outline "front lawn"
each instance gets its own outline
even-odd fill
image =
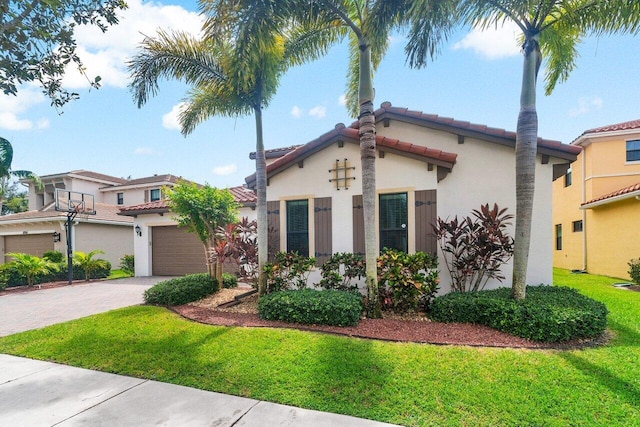
[[[555,284],[570,286],[608,306],[610,328],[615,336],[609,344],[603,347],[569,351],[480,348],[397,343],[357,339],[285,329],[217,327],[191,323],[160,307],[131,307],[0,339],[0,352],[145,378],[308,408],[345,414],[405,425],[640,425],[640,293],[616,289],[610,286],[614,279],[598,276],[576,275],[558,269],[555,273]]]

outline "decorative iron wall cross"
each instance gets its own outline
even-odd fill
[[[356,178],[348,175],[350,170],[355,170],[355,167],[349,165],[348,159],[344,159],[344,161],[336,160],[334,169],[329,169],[329,173],[333,173],[333,178],[328,181],[336,183],[336,189],[339,190],[342,188],[349,189],[349,180],[355,180]]]

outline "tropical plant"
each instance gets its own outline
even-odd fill
[[[636,258],[638,259],[632,259],[628,262],[629,268],[628,275],[629,273],[629,275],[636,285],[640,286],[640,258]]]
[[[38,82],[55,107],[59,107],[69,101],[78,97],[78,93],[70,93],[62,87],[62,79],[69,64],[73,63],[83,75],[83,65],[77,53],[77,44],[73,32],[81,25],[93,25],[105,32],[109,25],[118,24],[116,12],[127,7],[123,0],[66,0],[44,1],[5,0],[0,3],[0,45],[2,49],[2,73],[0,73],[0,90],[7,95],[16,95],[21,84],[29,82]],[[92,87],[99,87],[100,77],[91,80],[87,78]]]
[[[502,266],[510,259],[513,253],[514,239],[507,234],[506,230],[513,215],[506,214],[507,208],[501,209],[495,203],[492,209],[486,204],[481,206],[479,210],[473,210],[472,215],[460,219],[456,216],[450,220],[444,220],[438,217],[433,229],[452,281],[451,287],[454,292],[465,292],[482,290],[491,278],[502,282],[505,278],[501,271]]]
[[[125,255],[121,258],[120,259],[120,269],[124,271],[126,273],[130,275],[136,274],[135,273],[135,260],[134,255]]]
[[[219,239],[223,239],[226,241],[225,252],[225,257],[233,260],[238,264],[240,275],[253,283],[257,280],[258,259],[257,240],[256,236],[257,232],[257,221],[249,221],[247,217],[243,217],[238,223],[229,224],[225,227],[219,227],[217,235]]]
[[[97,259],[92,257],[98,254],[104,254],[104,251],[100,250],[94,250],[87,253],[79,251],[73,252],[73,263],[79,267],[83,270],[86,281],[90,281],[91,277],[91,273],[96,270],[105,268],[107,261],[103,259]]]
[[[346,290],[357,290],[358,286],[357,283],[353,283],[353,279],[360,279],[364,276],[366,272],[364,260],[360,255],[344,252],[346,253],[334,253],[321,267],[321,274],[322,278],[319,284],[319,286],[325,289]]]
[[[7,253],[6,255],[11,257],[14,259],[11,263],[18,272],[27,278],[27,285],[31,288],[35,283],[35,279],[37,275],[44,275],[52,273],[58,270],[58,265],[55,263],[39,257],[24,253]]]
[[[576,45],[588,33],[619,32],[637,32],[640,28],[640,2],[624,0],[545,0],[523,1],[501,0],[465,0],[441,3],[456,7],[454,13],[435,14],[439,19],[433,19],[432,1],[420,0],[415,2],[410,14],[412,25],[407,50],[411,66],[425,66],[427,55],[437,50],[438,43],[446,38],[456,21],[484,28],[500,25],[507,21],[513,21],[521,31],[521,44],[524,57],[520,103],[516,135],[516,219],[512,287],[512,296],[516,299],[524,299],[526,294],[526,281],[533,209],[533,197],[535,186],[535,164],[537,152],[538,124],[536,105],[536,92],[537,78],[543,57],[547,57],[546,84],[546,93],[550,94],[558,81],[564,81],[575,66],[577,55]],[[442,37],[429,37],[438,32]]]
[[[13,148],[10,142],[0,136],[0,211],[3,207],[3,203],[6,195],[8,195],[10,188],[10,184],[9,182],[11,178],[28,179],[34,181],[35,185],[39,187],[41,186],[41,182],[38,176],[33,173],[33,172],[25,170],[12,170],[13,154]]]
[[[371,1],[349,0],[294,0],[273,2],[268,0],[213,1],[221,22],[234,22],[233,28],[250,35],[243,43],[245,49],[252,49],[251,44],[259,45],[263,35],[277,33],[282,28],[291,29],[304,28],[307,35],[303,40],[301,51],[306,53],[306,58],[314,58],[324,55],[331,45],[338,43],[348,37],[350,53],[347,90],[347,104],[350,111],[359,121],[365,245],[366,279],[369,305],[366,310],[369,317],[380,317],[381,313],[377,298],[378,289],[376,271],[376,259],[378,252],[375,229],[375,155],[376,149],[372,75],[379,64],[388,46],[390,31],[399,24],[410,2],[383,0]],[[221,31],[228,31],[229,27],[220,26]]]
[[[292,289],[292,288],[303,289],[307,287],[309,275],[315,264],[315,258],[301,255],[297,252],[278,252],[275,257],[275,263],[266,263],[264,267],[267,279],[267,289],[268,293]]]
[[[209,274],[213,277],[220,279],[223,258],[211,257],[220,243],[216,237],[216,232],[220,226],[235,222],[238,206],[232,194],[227,190],[220,190],[207,184],[200,186],[188,181],[180,181],[171,188],[166,189],[166,197],[171,211],[175,213],[178,224],[196,235],[202,243]]]
[[[289,65],[300,59],[301,55],[295,52],[301,42],[293,38],[303,36],[295,32],[284,38],[279,30],[257,34],[250,31],[228,32],[232,20],[217,7],[226,7],[221,2],[203,1],[200,7],[207,18],[202,39],[196,39],[186,34],[178,32],[170,34],[160,31],[155,38],[147,37],[140,46],[140,51],[129,63],[132,79],[131,88],[139,108],[157,91],[159,78],[172,78],[181,80],[192,86],[185,100],[186,104],[179,117],[183,135],[191,133],[197,125],[212,116],[222,116],[235,117],[254,114],[256,126],[256,176],[259,292],[266,293],[266,277],[262,271],[267,259],[268,243],[268,234],[266,195],[266,163],[264,151],[262,112],[276,91],[279,79]],[[249,18],[264,21],[264,15],[256,15]]]

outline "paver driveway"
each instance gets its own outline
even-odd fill
[[[143,292],[158,281],[168,279],[165,277],[138,277],[88,283],[0,296],[0,337],[23,331],[34,329],[115,309],[143,303]]]

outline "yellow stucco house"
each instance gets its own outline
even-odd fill
[[[628,261],[633,258],[640,258],[640,119],[587,130],[571,144],[581,147],[582,151],[565,175],[554,181],[552,190],[554,235],[553,248],[553,262],[555,267],[576,270],[584,270],[592,274],[599,274],[628,279]]]

